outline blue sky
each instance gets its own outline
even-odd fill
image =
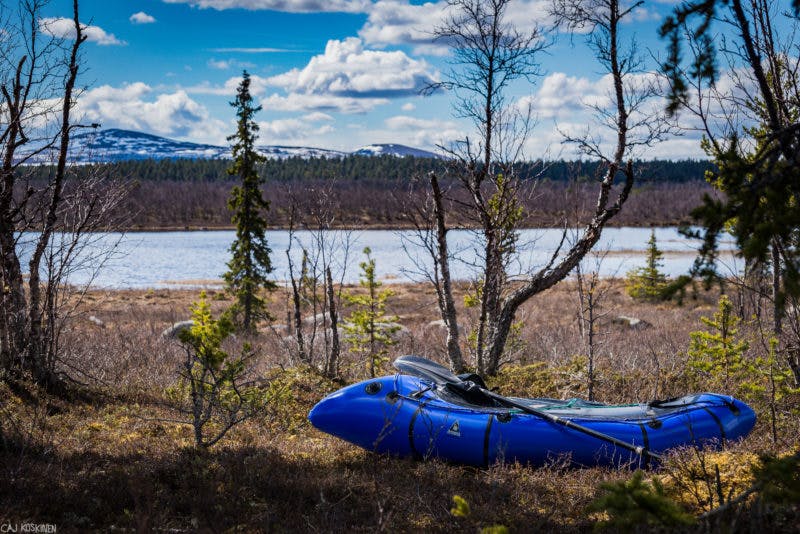
[[[395,142],[428,149],[469,134],[470,125],[454,117],[451,107],[452,95],[445,93],[423,98],[418,91],[428,83],[439,80],[447,67],[447,51],[431,41],[429,33],[443,14],[445,2],[378,0],[81,0],[81,21],[89,26],[82,80],[87,87],[79,103],[83,115],[108,127],[127,128],[183,140],[224,144],[226,135],[234,131],[233,110],[229,105],[243,68],[253,76],[253,92],[264,108],[258,116],[262,143],[313,146],[351,151],[366,144]],[[539,123],[525,146],[527,157],[570,155],[570,148],[562,146],[560,131],[593,128],[592,118],[583,106],[604,97],[607,85],[582,36],[552,35],[554,43],[541,58],[543,76],[534,83],[517,83],[511,88],[511,101],[530,102]],[[649,69],[655,69],[650,53],[663,55],[664,43],[657,38],[658,24],[675,4],[667,0],[644,4],[625,28],[626,38],[635,38]],[[697,141],[692,135],[641,151],[641,157],[701,157]],[[519,0],[511,6],[513,22],[524,28],[535,22],[546,24],[546,0]],[[52,0],[45,14],[53,19],[70,16],[71,0]]]

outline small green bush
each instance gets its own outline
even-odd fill
[[[222,347],[224,341],[233,333],[234,325],[226,314],[217,321],[213,317],[204,291],[192,308],[193,327],[181,332],[179,338],[184,348],[186,356],[181,366],[178,383],[167,390],[167,395],[177,410],[189,417],[188,423],[193,426],[196,446],[205,448],[213,445],[225,436],[233,427],[263,411],[267,402],[266,393],[252,382],[248,382],[248,363],[254,354],[249,344],[244,344],[238,357],[228,354]]]
[[[648,240],[647,257],[647,261],[645,266],[636,268],[629,272],[626,277],[626,290],[629,295],[635,299],[652,301],[663,300],[665,297],[665,293],[669,285],[666,275],[662,273],[660,269],[663,265],[662,261],[663,253],[658,249],[654,230],[652,231],[650,239]]]
[[[367,246],[363,251],[366,257],[366,261],[360,263],[362,273],[360,279],[360,286],[366,290],[366,294],[357,294],[349,293],[345,294],[346,300],[355,307],[343,326],[345,333],[345,340],[350,343],[355,351],[365,356],[366,365],[370,375],[373,379],[378,369],[387,361],[388,347],[395,343],[392,335],[400,329],[396,324],[398,317],[385,315],[388,298],[394,295],[394,291],[387,289],[381,290],[382,283],[377,280],[375,273],[376,264],[374,259],[370,256],[371,251]]]
[[[651,482],[645,481],[643,471],[636,471],[631,479],[599,485],[603,494],[590,504],[589,510],[606,514],[608,518],[597,523],[597,529],[609,528],[619,532],[650,531],[655,527],[671,528],[692,525],[695,521],[694,517],[683,509],[665,493],[664,489],[658,478],[653,478]]]

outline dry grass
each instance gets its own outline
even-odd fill
[[[86,529],[173,529],[177,531],[403,531],[474,532],[485,525],[504,524],[514,532],[590,530],[594,520],[585,511],[601,482],[628,478],[631,472],[606,469],[572,469],[560,464],[536,468],[518,465],[499,465],[484,469],[379,457],[312,429],[304,417],[315,402],[344,383],[365,378],[364,364],[346,355],[340,382],[328,381],[307,368],[290,368],[281,329],[266,331],[255,340],[261,355],[259,365],[266,378],[288,384],[288,395],[265,416],[238,426],[220,445],[207,452],[193,450],[191,428],[168,420],[176,417],[163,402],[163,389],[174,382],[182,349],[173,341],[161,339],[161,332],[174,322],[188,318],[188,308],[200,291],[93,291],[65,340],[65,355],[74,377],[88,384],[74,400],[57,399],[23,385],[0,385],[0,522],[55,523],[59,532]],[[689,331],[698,329],[699,317],[714,312],[717,294],[702,294],[684,305],[636,303],[627,296],[621,283],[615,281],[605,301],[597,366],[596,398],[609,402],[638,401],[687,393],[684,372]],[[567,283],[533,299],[520,314],[525,324],[518,347],[497,383],[503,393],[568,397],[586,394],[585,348],[578,329],[575,287]],[[391,349],[391,358],[411,352],[441,359],[444,332],[427,324],[438,318],[433,291],[423,286],[397,285],[390,310],[408,330]],[[761,451],[786,451],[799,444],[797,418],[782,421],[782,443],[772,444],[764,420],[748,439],[729,450],[725,465],[740,463]],[[658,474],[666,479],[694,460],[691,452],[676,453],[670,468]],[[467,499],[473,512],[467,519],[450,515],[453,494]],[[618,315],[636,316],[652,325],[637,331],[611,322]],[[685,503],[701,511],[702,490],[683,496]],[[208,293],[215,312],[229,304],[221,293]],[[273,315],[285,318],[285,300],[274,296]],[[731,470],[736,489],[745,484],[740,471]],[[103,327],[87,319],[91,314],[103,322]]]

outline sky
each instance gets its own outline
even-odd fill
[[[449,69],[449,50],[433,41],[431,33],[445,13],[446,3],[402,0],[80,0],[81,20],[88,27],[81,81],[86,87],[78,106],[85,119],[101,123],[103,127],[136,130],[180,140],[224,145],[235,128],[234,111],[230,104],[244,69],[252,75],[252,92],[263,109],[256,117],[261,128],[259,144],[321,147],[349,151],[373,143],[398,143],[429,150],[472,134],[471,124],[454,115],[454,94],[445,92],[423,97],[420,90],[441,79]],[[542,75],[531,82],[519,81],[509,89],[509,102],[530,105],[537,124],[525,143],[525,157],[573,157],[575,148],[563,142],[563,132],[601,131],[585,105],[603,101],[610,86],[582,35],[548,32],[550,45],[540,57]],[[626,40],[635,39],[645,70],[656,70],[656,58],[664,55],[665,43],[656,36],[659,24],[675,5],[669,0],[642,3],[623,29]],[[683,135],[651,147],[640,148],[635,155],[646,159],[703,157],[696,135]],[[515,0],[509,8],[510,19],[522,29],[550,23],[546,14],[547,0]],[[43,15],[50,32],[68,31],[60,17],[71,17],[71,0],[52,0]]]

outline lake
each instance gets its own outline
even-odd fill
[[[96,258],[86,262],[92,267],[77,269],[69,278],[73,284],[85,284],[93,278],[93,286],[109,288],[217,287],[230,256],[229,247],[234,238],[234,231],[178,231],[89,235],[82,258],[95,258],[101,251],[106,258],[100,269]],[[364,247],[369,247],[376,262],[376,273],[381,280],[396,282],[420,281],[420,270],[430,264],[413,231],[376,230],[338,231],[319,233],[295,232],[292,237],[292,260],[298,270],[302,255],[301,246],[311,250],[324,250],[331,261],[334,278],[350,283],[358,280]],[[623,276],[630,270],[643,264],[651,228],[609,228],[604,230],[600,242],[582,263],[584,271],[598,270],[602,276]],[[558,229],[527,229],[520,232],[518,254],[509,266],[510,272],[519,276],[548,262],[561,240],[562,231]],[[685,238],[673,227],[655,229],[658,246],[664,253],[662,272],[674,277],[689,271],[700,242]],[[455,280],[475,277],[475,266],[480,260],[482,247],[479,234],[468,230],[452,230],[447,237],[452,254],[451,269]],[[266,236],[272,249],[273,277],[281,282],[289,278],[287,250],[290,242],[289,231],[269,231]],[[733,243],[728,239],[722,242],[721,266],[723,271],[737,269],[731,253]],[[572,230],[564,246],[565,250],[575,234]],[[597,256],[604,253],[601,262]]]

